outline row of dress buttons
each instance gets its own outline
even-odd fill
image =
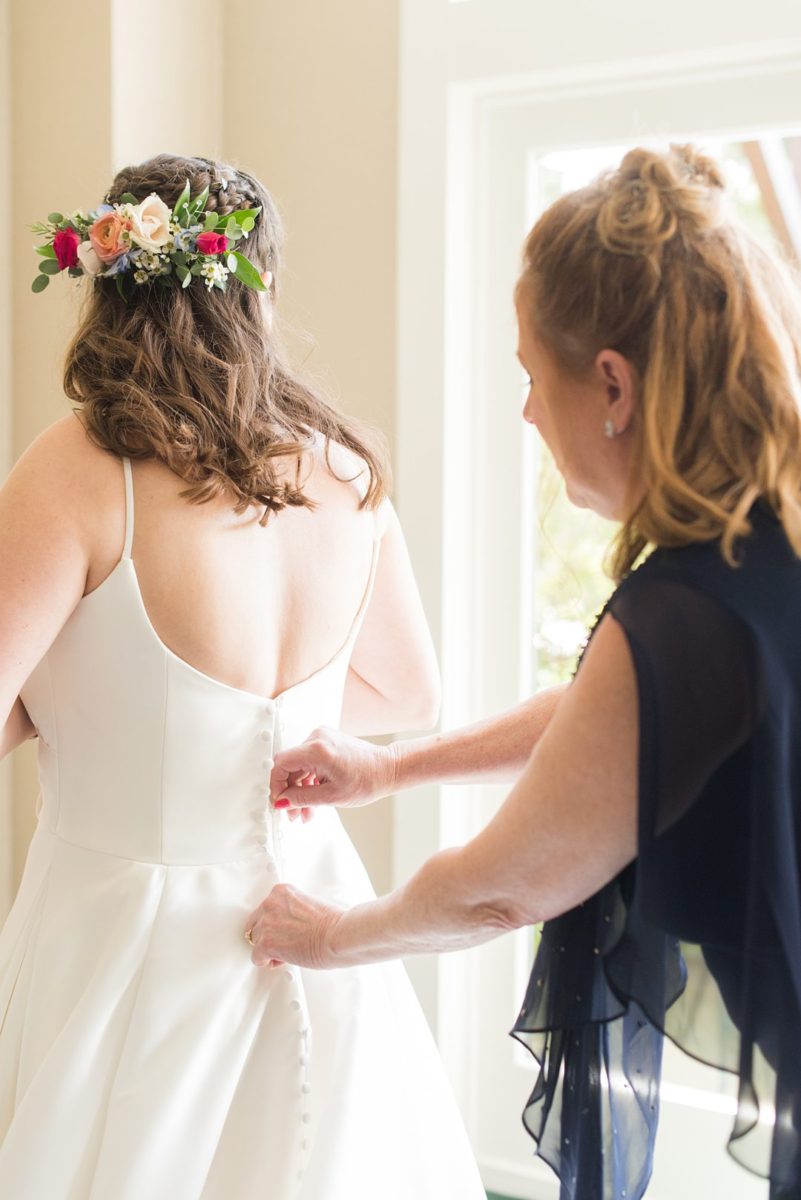
[[[304,1161],[297,1170],[297,1180],[300,1184],[304,1177],[306,1160],[310,1151],[309,1126],[311,1122],[310,1102],[311,1086],[309,1078],[311,1030],[305,1003],[305,997],[298,973],[290,967],[283,967],[282,971],[285,979],[290,985],[293,995],[289,1002],[290,1009],[297,1015],[299,1044],[298,1063],[300,1070],[299,1092],[300,1122],[300,1136],[299,1145]]]
[[[268,752],[259,762],[259,779],[255,787],[260,804],[252,811],[257,823],[256,841],[260,848],[266,852],[268,872],[277,876],[278,870],[274,854],[274,839],[270,835],[275,830],[271,818],[272,810],[270,802],[269,781],[269,774],[273,759]],[[261,729],[259,735],[260,741],[273,744],[273,732],[274,710],[273,704],[265,704],[262,715],[270,719],[270,725]]]

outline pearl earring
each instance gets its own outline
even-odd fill
[[[605,421],[604,428],[604,433],[607,438],[614,438],[618,432],[611,418],[609,418]]]

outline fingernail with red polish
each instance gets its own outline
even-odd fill
[[[288,808],[290,805],[290,801],[287,799],[279,799],[274,802],[274,808],[279,809]]]

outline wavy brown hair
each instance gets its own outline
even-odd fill
[[[263,184],[242,169],[205,158],[161,154],[116,174],[105,200],[113,205],[129,192],[140,202],[154,191],[172,209],[188,179],[192,198],[208,186],[207,210],[225,215],[241,208],[261,206],[255,227],[239,247],[260,272],[272,272],[269,298],[229,275],[226,290],[205,287],[198,278],[189,287],[137,285],[128,304],[118,293],[113,279],[85,278],[88,294],[64,365],[64,390],[80,406],[90,436],[98,445],[118,455],[161,460],[190,485],[181,494],[191,502],[202,503],[224,493],[235,497],[236,513],[255,503],[266,508],[260,522],[287,505],[315,507],[303,491],[302,466],[317,434],[324,436],[327,462],[330,440],[349,448],[364,460],[370,478],[361,506],[376,508],[387,490],[389,473],[384,442],[376,432],[338,412],[313,385],[293,370],[264,310],[276,297],[281,275],[282,226],[274,202]],[[288,481],[277,460],[295,456],[294,477]]]
[[[801,296],[795,269],[752,239],[725,205],[723,177],[716,163],[693,147],[673,145],[665,154],[638,147],[626,154],[618,168],[554,202],[527,237],[518,294],[536,332],[566,372],[582,377],[604,347],[623,354],[635,368],[639,401],[631,427],[634,443],[625,518],[611,551],[610,572],[619,580],[648,545],[675,546],[720,538],[723,556],[733,564],[735,539],[751,531],[746,515],[757,498],[767,502],[782,522],[791,546],[801,556]]]

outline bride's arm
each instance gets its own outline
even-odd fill
[[[20,458],[0,490],[0,712],[0,758],[8,754],[34,731],[19,695],[22,687],[82,596],[88,563],[86,507],[93,501],[86,482],[85,455],[80,451],[87,438],[72,414],[42,432]]]
[[[393,506],[386,499],[377,518],[383,530],[374,587],[353,651],[344,694],[341,727],[345,732],[362,736],[429,729],[436,724],[440,705],[440,680],[436,655],[403,533]]]
[[[0,761],[24,741],[37,736],[37,730],[30,718],[20,697],[17,697],[5,725],[0,730]]]

